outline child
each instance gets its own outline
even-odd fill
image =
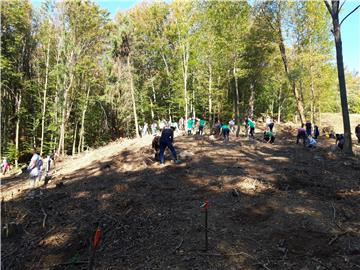
[[[248,135],[250,135],[248,136],[254,138],[254,135],[255,125],[251,118],[249,117],[247,120],[247,124],[249,131]]]
[[[304,140],[303,141],[303,145],[306,146],[306,131],[303,127],[303,124],[301,127],[302,128],[298,128],[297,133],[297,139],[296,144],[298,144],[300,139]]]
[[[312,133],[312,125],[310,121],[307,121],[305,125],[306,127],[306,132],[307,136],[311,135]]]
[[[228,124],[223,124],[221,127],[220,133],[221,131],[222,135],[223,133],[224,141],[228,141],[229,139],[230,128]]]
[[[160,161],[159,155],[160,149],[160,136],[156,135],[155,135],[152,142],[152,148],[154,149],[155,153],[155,159],[156,161]]]
[[[235,123],[234,119],[231,119],[229,122],[229,126],[232,133],[236,132],[235,131]]]
[[[9,162],[8,164],[6,157],[5,159],[5,156],[2,162],[1,169],[4,176],[5,174],[10,168]]]
[[[343,134],[337,134],[335,135],[336,137],[336,143],[338,147],[342,150],[343,150],[345,138],[344,138]]]
[[[360,144],[360,124],[358,124],[355,129],[355,133],[358,139],[358,143]]]
[[[187,123],[188,136],[189,135],[193,134],[192,133],[193,126],[194,124],[194,120],[192,118],[188,118]]]
[[[199,134],[202,135],[203,135],[203,131],[206,124],[206,122],[203,118],[199,120]]]
[[[315,148],[316,146],[316,142],[314,138],[310,135],[308,137],[309,142],[308,147],[311,148]]]
[[[319,135],[320,135],[318,126],[316,124],[314,127],[314,138],[317,139]]]
[[[266,120],[266,126],[270,131],[271,133],[273,130],[274,124],[272,118],[268,116]]]
[[[47,155],[46,159],[45,160],[45,178],[47,178],[50,170],[52,160],[50,156],[51,155]]]
[[[275,139],[275,137],[271,131],[269,130],[270,131],[265,131],[264,134],[264,141],[267,143],[274,143]]]

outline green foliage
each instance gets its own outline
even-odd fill
[[[60,150],[70,153],[75,140],[76,151],[103,144],[120,136],[135,136],[131,82],[132,78],[138,124],[150,123],[163,118],[176,120],[184,115],[188,107],[188,115],[205,116],[209,119],[219,118],[225,121],[235,116],[236,110],[242,117],[254,110],[254,117],[270,114],[284,121],[292,120],[296,112],[296,104],[290,83],[295,83],[304,105],[306,115],[315,117],[321,112],[341,110],[329,28],[331,24],[323,3],[312,1],[287,2],[281,1],[252,2],[240,1],[183,1],[140,3],[127,11],[117,13],[112,22],[109,13],[91,1],[46,1],[35,11],[28,1],[13,0],[2,2],[1,17],[2,21],[1,66],[2,78],[1,85],[6,91],[2,97],[3,108],[4,148],[13,159],[16,155],[16,125],[19,124],[18,153],[25,151],[34,144],[39,145],[42,133],[42,116],[44,100],[46,101],[44,115],[44,152]],[[359,75],[346,73],[350,111],[360,113]],[[278,44],[281,37],[285,42],[289,73],[287,78]],[[64,145],[60,140],[64,131]],[[47,86],[45,99],[45,81]]]

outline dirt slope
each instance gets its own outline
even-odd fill
[[[2,217],[6,222],[15,221],[24,228],[12,237],[2,239],[2,269],[87,269],[90,240],[99,221],[102,231],[102,238],[95,256],[95,269],[339,269],[356,269],[360,267],[360,166],[359,157],[345,158],[340,154],[329,151],[330,141],[320,140],[318,149],[311,151],[295,144],[287,127],[278,132],[276,145],[270,145],[254,140],[231,138],[229,143],[196,137],[178,136],[175,144],[183,162],[178,165],[169,163],[164,168],[153,162],[150,146],[151,138],[114,144],[93,152],[91,158],[85,155],[75,160],[63,163],[48,188],[39,188],[32,196],[22,190],[12,198],[8,197]],[[209,202],[209,250],[204,252],[204,216],[199,206],[206,198]],[[4,184],[2,192],[8,195],[14,191],[14,186]],[[13,179],[19,186],[24,187],[24,180]],[[64,187],[54,187],[58,182],[64,182]]]

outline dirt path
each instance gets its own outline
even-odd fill
[[[279,144],[269,145],[256,140],[238,139],[225,144],[220,141],[213,141],[206,137],[202,138],[182,136],[176,138],[176,145],[183,162],[178,165],[170,164],[162,168],[151,160],[150,138],[126,145],[112,145],[100,152],[94,151],[96,158],[77,160],[77,169],[65,164],[47,189],[39,189],[31,200],[25,190],[6,203],[5,221],[15,221],[22,225],[23,230],[9,238],[3,238],[2,249],[2,269],[87,269],[89,249],[89,240],[95,230],[97,221],[101,224],[102,236],[95,262],[96,269],[304,269],[360,269],[360,164],[358,158],[344,158],[320,147],[313,152],[295,144],[286,132],[278,135]],[[209,202],[209,251],[203,251],[204,239],[203,214],[199,206],[207,198]],[[60,181],[64,183],[63,187],[54,187]],[[328,141],[320,141],[319,145],[327,145]]]

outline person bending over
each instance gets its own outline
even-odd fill
[[[173,146],[174,134],[174,130],[167,125],[162,131],[161,136],[159,141],[160,149],[160,155],[159,153],[160,159],[160,164],[163,165],[165,160],[164,155],[165,149],[168,148],[171,152],[173,156],[175,164],[176,163],[178,162],[177,157],[177,155],[174,147]]]

